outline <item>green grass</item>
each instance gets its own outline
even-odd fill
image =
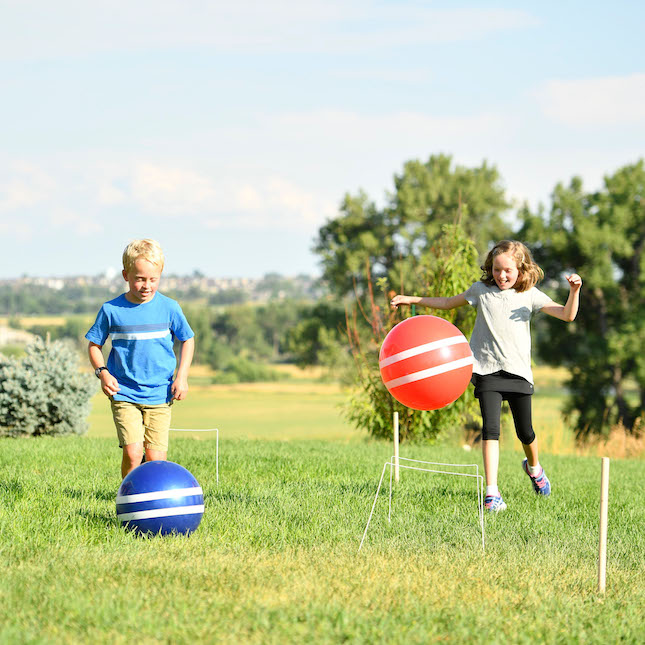
[[[291,384],[278,383],[243,386],[204,386],[192,387],[187,400],[173,404],[173,428],[218,428],[226,438],[267,439],[324,439],[344,441],[358,441],[365,437],[364,433],[355,430],[342,418],[340,404],[347,398],[338,387],[321,384],[295,383]],[[89,437],[116,437],[109,404],[102,392],[92,398]]]
[[[515,452],[502,453],[500,479],[509,511],[486,519],[487,554],[482,558],[472,481],[404,471],[395,491],[392,524],[387,523],[387,494],[381,495],[363,551],[357,551],[389,445],[367,442],[221,440],[220,485],[215,482],[214,441],[173,437],[170,458],[188,467],[204,487],[206,511],[198,531],[191,537],[137,538],[118,527],[114,509],[120,453],[110,437],[0,441],[0,643],[193,643],[197,642],[246,643],[444,643],[642,643],[642,609],[645,605],[645,494],[642,487],[645,466],[642,461],[614,460],[611,466],[607,592],[600,597],[596,590],[599,459],[573,456],[549,456],[544,459],[555,489],[551,499],[534,496]],[[403,454],[421,459],[465,462],[460,448],[406,446]]]

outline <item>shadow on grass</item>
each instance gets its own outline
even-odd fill
[[[72,499],[79,500],[90,498],[102,501],[116,501],[116,491],[112,490],[113,489],[107,490],[89,491],[81,489],[67,488],[62,490],[62,493],[66,496]]]
[[[79,517],[83,518],[90,524],[102,529],[109,527],[118,526],[119,522],[116,516],[116,512],[112,513],[80,510],[79,513]]]

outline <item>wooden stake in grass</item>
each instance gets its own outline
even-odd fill
[[[610,459],[604,456],[601,461],[601,484],[600,507],[599,540],[598,590],[599,593],[604,593],[606,584],[606,558],[607,536],[608,508],[609,476]]]
[[[397,410],[393,414],[394,436],[394,473],[395,481],[398,482],[399,480],[399,414]]]

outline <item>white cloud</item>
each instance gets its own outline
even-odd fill
[[[106,182],[99,185],[97,191],[97,200],[100,205],[107,206],[113,206],[123,204],[127,199],[126,193],[122,190],[116,187],[113,183]]]
[[[0,184],[0,212],[8,212],[41,204],[49,200],[56,190],[57,186],[56,181],[46,172],[34,164],[21,161],[9,165],[2,173],[8,178]]]
[[[546,83],[535,92],[544,114],[552,120],[572,126],[611,126],[641,124],[645,126],[645,74],[633,74],[628,76],[620,76],[573,80],[553,80]]]
[[[275,230],[289,232],[299,231],[312,232],[328,217],[335,213],[335,204],[324,197],[281,177],[270,175],[251,184],[239,183],[230,184],[227,189],[222,190],[223,199],[218,210],[204,219],[204,224],[209,228],[237,228],[249,230]]]
[[[195,0],[114,0],[102,3],[89,3],[76,0],[58,0],[54,3],[43,0],[24,0],[3,8],[3,19],[0,25],[0,58],[31,58],[84,55],[94,52],[201,47],[252,52],[263,51],[356,51],[417,43],[465,41],[484,37],[503,30],[525,29],[539,24],[535,17],[521,10],[484,8],[436,9],[409,2],[387,5],[365,0],[264,0],[238,0],[234,2],[203,2]]]
[[[192,170],[143,162],[135,165],[130,179],[131,189],[131,197],[144,211],[158,215],[173,216],[188,216],[197,212],[209,211],[217,206],[217,192],[214,187],[211,179]]]
[[[384,114],[364,114],[350,111],[334,110],[313,110],[315,111],[285,113],[273,119],[273,124],[285,130],[290,130],[293,136],[299,138],[306,136],[326,139],[331,136],[335,139],[342,140],[350,134],[355,138],[372,140],[384,137],[399,141],[401,137],[413,137],[418,138],[438,136],[449,137],[458,135],[466,137],[474,133],[493,128],[498,129],[503,127],[503,117],[490,113],[485,113],[463,116],[436,116],[426,113],[401,111]]]
[[[30,239],[37,231],[37,227],[35,227],[33,223],[23,218],[18,219],[0,216],[0,234],[7,237],[7,239],[12,239],[16,238],[22,240]]]
[[[81,214],[70,209],[62,207],[56,207],[49,213],[48,218],[52,226],[57,229],[62,229],[69,233],[73,233],[82,237],[89,236],[93,234],[99,234],[104,231],[104,227],[96,217],[90,214]]]

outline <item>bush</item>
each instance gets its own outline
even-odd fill
[[[478,410],[472,388],[468,388],[456,402],[439,410],[420,411],[405,407],[391,396],[382,381],[379,368],[379,349],[387,333],[410,312],[401,308],[393,312],[388,302],[396,292],[388,288],[387,279],[379,279],[377,285],[382,291],[382,298],[377,303],[372,288],[369,270],[367,275],[368,295],[367,307],[356,302],[367,324],[361,323],[356,308],[347,314],[347,333],[351,352],[355,365],[353,394],[344,406],[345,417],[357,428],[367,430],[374,438],[391,439],[393,411],[399,412],[401,440],[434,440],[455,430],[471,427]],[[438,296],[453,296],[466,290],[480,275],[476,248],[459,225],[443,226],[442,235],[424,258],[417,274],[412,274],[401,288],[404,293]],[[428,310],[432,315],[439,316],[458,326],[467,338],[471,336],[476,313],[470,307],[463,310]]]
[[[27,346],[24,357],[12,358],[0,354],[0,436],[22,436],[84,434],[88,427],[86,419],[90,411],[90,399],[96,390],[96,380],[90,375],[78,372],[78,356],[70,346],[61,341],[47,343],[37,338],[33,343]]]
[[[239,357],[232,361],[219,371],[213,381],[215,384],[228,384],[258,382],[274,382],[282,379],[284,375],[264,364],[249,360],[245,358]]]

